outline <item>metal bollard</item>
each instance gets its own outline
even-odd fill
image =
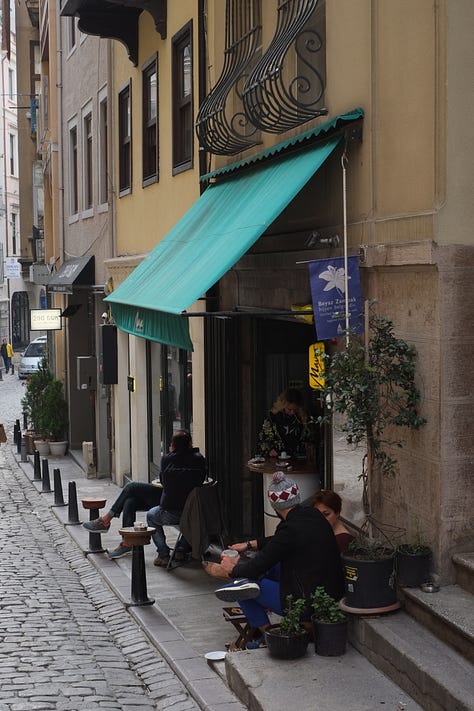
[[[15,434],[15,430],[14,432],[14,440],[17,446],[17,453],[20,454],[21,452],[21,446],[22,442],[21,431],[18,429]],[[25,448],[26,446],[26,441],[25,443]]]
[[[36,449],[34,452],[34,480],[39,481],[42,479],[41,474],[40,457],[39,453]]]
[[[49,467],[48,461],[45,457],[42,461],[42,488],[41,493],[50,493],[52,492],[50,484]]]
[[[4,380],[3,379],[2,370],[0,367],[0,381]]]
[[[11,366],[11,374],[14,374],[14,365],[12,361]]]
[[[78,514],[78,508],[77,495],[76,484],[74,481],[70,481],[68,487],[68,491],[69,495],[68,500],[68,522],[64,525],[77,525],[81,524]]]
[[[59,507],[60,506],[64,506],[67,504],[64,502],[63,493],[61,480],[60,469],[56,467],[53,471],[54,487],[54,495],[55,497],[53,506]]]
[[[19,446],[20,425],[18,420],[17,419],[14,426],[13,435],[13,439],[14,443],[18,446],[18,451],[20,451]]]
[[[23,430],[25,430],[25,432],[28,428],[28,422],[26,413],[23,413]]]
[[[26,445],[26,441],[24,437],[21,437],[21,462],[28,462],[27,451]]]

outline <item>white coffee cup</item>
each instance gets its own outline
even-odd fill
[[[288,457],[287,453],[286,451],[282,451],[280,456],[285,459]]]
[[[134,524],[134,529],[135,531],[139,531],[146,530],[147,528],[147,524],[143,523],[145,522],[135,521]]]

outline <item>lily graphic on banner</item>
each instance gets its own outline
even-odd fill
[[[346,307],[344,257],[316,260],[309,261],[309,271],[315,324],[318,340],[325,340],[345,335],[346,331],[345,311]],[[352,333],[363,333],[364,328],[362,299],[357,255],[347,258],[348,272],[347,282],[348,287],[349,329]]]

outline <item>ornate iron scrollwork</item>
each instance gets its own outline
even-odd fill
[[[242,90],[245,80],[258,57],[261,41],[260,0],[227,0],[226,7],[225,53],[223,70],[215,86],[201,104],[196,121],[196,131],[200,145],[213,154],[231,155],[244,150],[259,142],[258,129],[250,123],[242,105]]]
[[[281,133],[316,117],[327,113],[327,109],[321,108],[321,100],[325,91],[324,29],[319,30],[312,22],[316,17],[320,0],[280,0],[278,8],[278,20],[275,34],[268,48],[247,80],[243,93],[243,100],[245,112],[249,120],[263,131],[274,133]],[[315,59],[320,52],[323,70],[319,69]],[[324,2],[320,3],[324,10]]]

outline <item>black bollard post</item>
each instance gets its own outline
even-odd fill
[[[82,504],[84,508],[89,510],[89,520],[93,521],[99,518],[99,510],[104,507],[106,503],[106,499],[94,498],[96,497],[91,497],[82,499]],[[100,532],[89,531],[89,549],[83,553],[87,556],[91,553],[104,553],[105,549],[102,547],[101,536]]]
[[[144,549],[143,545],[134,545],[132,549],[132,564],[131,587],[131,595],[132,601],[131,605],[141,606],[154,604],[154,599],[149,599],[147,591],[146,573],[145,566]]]
[[[19,422],[17,419],[14,426],[13,436],[13,440],[14,442],[18,447],[18,452],[20,451],[19,444],[19,438],[21,437],[20,433],[20,429]]]
[[[66,503],[64,502],[60,471],[60,469],[58,468],[53,469],[54,491],[54,502],[53,506],[59,507],[60,506],[66,506]]]
[[[48,461],[45,457],[42,461],[42,488],[41,493],[50,493],[52,492],[50,484],[49,467]]]
[[[74,481],[70,481],[68,487],[68,522],[64,525],[77,525],[81,524],[78,514],[78,508],[77,495],[76,484]]]
[[[39,481],[42,479],[41,474],[40,457],[39,453],[36,449],[34,452],[34,480]]]
[[[22,441],[21,432],[18,428],[16,435],[14,430],[14,441],[16,442],[17,446],[17,453],[21,454],[21,445]],[[25,445],[26,447],[26,442]]]
[[[20,444],[21,450],[21,462],[28,462],[27,452],[26,445],[26,441],[25,437],[21,437],[21,446]]]
[[[28,422],[26,413],[23,413],[23,429],[25,432],[28,428]]]
[[[11,374],[14,374],[14,364],[12,361],[11,366]]]
[[[4,380],[3,379],[2,370],[0,366],[0,381]]]

